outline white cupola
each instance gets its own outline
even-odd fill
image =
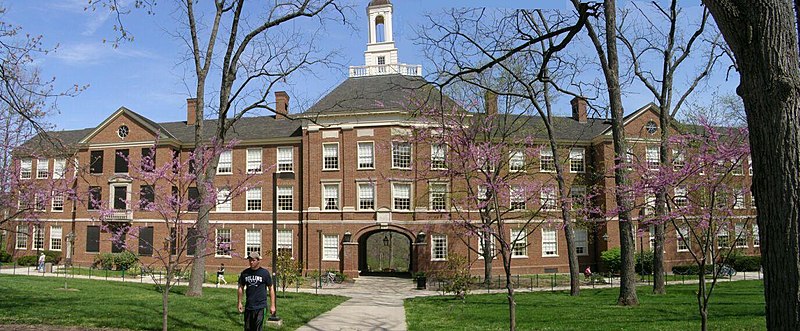
[[[352,66],[350,69],[350,76],[354,77],[389,74],[397,74],[421,76],[421,66],[417,65],[412,65],[400,64],[398,60],[398,51],[395,45],[393,37],[393,6],[389,0],[371,0],[367,8],[368,29],[369,33],[364,66]]]

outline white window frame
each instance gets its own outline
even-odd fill
[[[511,258],[528,258],[528,251],[527,230],[523,228],[524,229],[510,229],[511,251]]]
[[[246,148],[246,172],[249,174],[258,174],[262,173],[262,169],[263,149],[261,148]]]
[[[321,187],[322,189],[322,197],[321,206],[323,211],[338,211],[342,209],[341,202],[341,186],[338,182],[336,183],[323,183]],[[333,199],[334,205],[335,208],[328,208],[328,199]],[[331,195],[331,190],[325,188],[335,188],[335,197]]]
[[[734,243],[734,247],[737,248],[747,248],[748,246],[747,240],[747,236],[745,232],[745,227],[744,229],[745,224],[739,223],[738,223],[734,225],[734,236],[735,234]]]
[[[357,185],[358,193],[357,191],[358,197],[358,210],[375,210],[376,200],[375,184],[372,182],[358,182]],[[373,201],[371,202],[372,208],[366,208],[361,204],[367,200],[367,199],[371,199]]]
[[[255,251],[261,254],[262,250],[262,233],[260,229],[245,229],[245,235],[244,233],[245,241],[245,253],[247,257],[251,251]]]
[[[674,150],[673,148],[672,153],[673,158],[672,162],[673,166],[673,171],[679,171],[685,167],[685,156],[683,152],[684,151]]]
[[[497,259],[496,242],[494,236],[489,233],[483,232],[478,232],[478,259],[484,259],[483,253],[484,241],[485,240],[484,236],[488,236],[491,240],[490,245],[490,251],[493,259]]]
[[[509,153],[509,160],[508,162],[509,172],[525,172],[525,156],[522,150],[515,150],[510,152]]]
[[[570,148],[570,173],[585,173],[586,171],[585,152],[585,148]]]
[[[37,158],[36,177],[38,179],[45,179],[49,177],[49,159],[47,159],[39,158],[38,160]]]
[[[735,176],[740,176],[744,175],[742,160],[734,157],[735,158],[731,158],[731,164],[732,168],[731,170],[731,174]]]
[[[62,238],[63,234],[63,230],[62,226],[58,225],[50,225],[50,231],[49,250],[54,251],[62,251],[62,246],[63,240]]]
[[[574,230],[574,238],[577,256],[589,256],[588,245],[588,230],[584,228],[578,228]]]
[[[673,200],[676,207],[684,207],[688,205],[688,191],[686,187],[679,186],[674,188],[674,195]]]
[[[431,261],[447,261],[448,257],[448,239],[446,235],[442,234],[431,234]]]
[[[20,179],[31,179],[33,174],[32,159],[30,158],[24,158],[20,160]]]
[[[284,250],[288,249],[293,259],[293,230],[289,229],[277,229],[277,245],[278,251]]]
[[[540,150],[540,172],[544,172],[549,173],[555,172],[555,159],[552,150],[547,147],[545,147]]]
[[[509,210],[523,210],[527,209],[527,201],[525,193],[522,187],[518,185],[511,185],[509,188]]]
[[[34,250],[38,249],[39,250],[44,250],[44,229],[39,226],[33,226],[33,235],[32,237],[33,241],[31,249]]]
[[[232,230],[228,228],[224,228],[220,229],[215,229],[215,257],[231,257],[232,245]],[[227,255],[226,252],[220,248],[222,244],[228,244],[227,251]]]
[[[587,201],[587,190],[586,186],[580,185],[573,185],[570,189],[570,195],[572,210],[576,210],[576,205],[585,205]]]
[[[643,207],[644,211],[644,215],[653,215],[655,212],[656,202],[656,198],[655,194],[649,193],[645,193],[644,198],[644,203]]]
[[[676,229],[676,242],[677,252],[688,252],[690,248],[691,241],[690,234],[691,236],[689,229],[685,227],[680,228]],[[681,234],[684,234],[682,239]]]
[[[65,177],[66,169],[66,159],[64,158],[58,158],[53,160],[53,179],[62,179]]]
[[[660,146],[655,146],[649,145],[651,146],[646,146],[646,162],[648,170],[656,171],[660,169]]]
[[[63,212],[64,210],[64,196],[63,192],[54,191],[52,192],[51,203],[51,212]]]
[[[277,148],[276,151],[277,167],[276,171],[280,173],[289,173],[294,172],[294,148],[291,146],[283,146]]]
[[[558,196],[557,189],[553,186],[549,186],[545,187],[542,187],[540,191],[540,203],[542,207],[542,210],[547,211],[554,211],[558,210]]]
[[[429,202],[429,210],[434,211],[443,211],[447,210],[449,204],[448,201],[448,195],[449,187],[448,183],[444,182],[428,182]],[[440,199],[442,200],[441,203],[444,206],[434,206],[435,199]]]
[[[542,257],[558,257],[558,237],[556,229],[548,229],[542,228]]]
[[[753,242],[753,247],[760,247],[759,227],[758,224],[753,224],[752,228]]]
[[[217,197],[216,212],[232,212],[232,200],[230,197],[231,193],[228,188],[220,188],[217,192]]]
[[[253,188],[249,188],[246,192],[246,206],[245,210],[249,212],[258,212],[263,210],[263,202],[262,187],[255,187]],[[256,208],[256,203],[257,205],[258,208]]]
[[[222,175],[233,174],[233,150],[227,150],[221,152],[219,156],[219,160],[217,166],[217,174]]]
[[[370,141],[359,141],[357,144],[357,169],[375,169],[375,153],[374,142]]]
[[[752,157],[750,156],[748,156],[748,163],[749,167],[748,172],[751,177],[753,174]]]
[[[323,252],[322,261],[339,261],[339,235],[329,235],[323,234]]]
[[[745,200],[744,193],[740,191],[738,191],[734,193],[734,202],[733,209],[744,209],[745,207]]]
[[[446,145],[440,144],[431,144],[431,160],[430,158],[431,166],[431,170],[447,170],[447,150]]]
[[[413,187],[411,183],[405,182],[394,182],[391,187],[392,195],[392,209],[396,211],[411,211],[413,208]],[[404,199],[404,197],[400,197],[397,193],[398,189],[396,188],[399,186],[408,186],[408,209],[401,209],[397,208],[396,199]]]
[[[331,143],[322,143],[322,171],[334,171],[339,170],[339,142],[333,142]],[[331,159],[330,163],[325,159]],[[335,161],[335,165],[333,164]]]
[[[29,229],[27,225],[17,225],[16,232],[15,249],[20,250],[27,250],[28,242],[28,231]]]
[[[293,186],[289,185],[284,186],[278,186],[277,191],[277,205],[276,207],[278,212],[284,211],[294,211],[294,205]]]
[[[393,141],[391,145],[391,157],[392,161],[391,168],[393,169],[410,170],[412,166],[413,158],[413,147],[410,142],[402,141]],[[403,146],[408,146],[407,154],[398,147]],[[407,163],[407,165],[403,166],[404,163]],[[407,160],[403,159],[407,158]]]
[[[717,242],[717,248],[730,248],[732,243],[730,243],[730,235],[728,227],[724,225],[719,228],[718,229],[716,236]],[[724,238],[724,241],[725,245],[722,245],[723,240],[721,239]]]

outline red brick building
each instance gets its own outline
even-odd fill
[[[369,8],[370,32],[364,66],[350,68],[350,77],[308,109],[287,119],[282,116],[242,117],[227,138],[240,141],[231,152],[221,155],[215,182],[219,190],[249,171],[263,184],[211,210],[210,219],[218,246],[230,245],[230,250],[220,250],[206,259],[210,270],[223,263],[230,267],[247,266],[241,256],[252,250],[268,253],[272,246],[272,210],[278,208],[278,249],[288,251],[307,270],[338,270],[353,276],[374,270],[422,271],[440,268],[452,251],[467,256],[470,261],[479,261],[475,249],[479,239],[459,232],[430,198],[435,184],[418,177],[417,169],[434,155],[429,145],[405,142],[404,137],[417,123],[406,106],[410,97],[439,102],[437,90],[421,78],[421,67],[399,63],[392,35],[392,5],[387,1],[371,1]],[[145,229],[127,245],[145,261],[152,252],[137,245],[137,239],[158,242],[168,235],[156,213],[138,212],[123,202],[142,195],[143,186],[127,177],[128,167],[117,155],[128,154],[133,165],[157,142],[155,162],[171,160],[175,152],[184,157],[193,149],[194,102],[188,99],[186,121],[157,123],[123,107],[93,128],[50,133],[70,147],[69,154],[38,159],[19,157],[22,172],[32,181],[53,177],[57,171],[71,171],[74,159],[81,170],[75,191],[79,194],[95,194],[115,210],[111,218],[102,221],[86,202],[74,207],[65,200],[46,204],[40,226],[32,227],[27,223],[8,223],[6,245],[17,256],[34,254],[38,250],[59,250],[76,263],[90,264],[98,253],[118,251],[109,234],[101,231],[102,222],[117,222]],[[604,175],[613,167],[614,158],[609,122],[605,119],[587,118],[585,103],[577,98],[573,103],[572,116],[553,119],[567,171],[568,185],[598,186],[608,191],[615,186],[613,177]],[[514,254],[513,273],[569,272],[563,228],[551,226],[536,229]],[[575,231],[580,265],[597,267],[600,253],[619,244],[617,219],[599,219],[594,228]],[[633,154],[649,158],[659,136],[657,108],[649,104],[626,117],[625,126]],[[667,230],[666,257],[668,266],[688,261],[690,257],[677,238],[675,229]],[[735,244],[750,253],[757,253],[757,228],[748,227],[744,241]],[[538,159],[526,170],[544,179],[554,176]],[[602,195],[592,201],[603,211],[615,208],[612,195]],[[289,96],[280,91],[275,95],[277,112],[288,113]],[[649,228],[642,228],[637,239],[637,249],[649,249]],[[749,197],[740,213],[743,219],[755,214]],[[273,171],[282,172],[275,193],[270,183]],[[741,181],[748,188],[751,173],[742,170]],[[483,262],[472,264],[472,272],[482,274]],[[507,231],[520,231],[512,221]],[[538,144],[546,144],[546,136],[539,136]],[[552,213],[553,223],[558,224],[558,213]],[[216,121],[206,120],[206,127],[213,127]],[[278,206],[273,205],[273,194],[277,194]],[[36,137],[28,145],[42,143]],[[67,239],[74,232],[74,245]],[[500,271],[500,262],[493,264]]]

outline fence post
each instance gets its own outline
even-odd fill
[[[533,291],[533,278],[529,278],[530,282],[530,291]]]
[[[12,274],[15,275],[16,273],[16,261],[13,262],[13,267]]]
[[[554,291],[555,283],[555,274],[553,274],[551,280],[551,291]]]

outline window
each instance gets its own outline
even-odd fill
[[[674,197],[673,199],[675,206],[680,208],[682,207],[686,207],[688,204],[688,193],[686,188],[684,187],[676,187],[674,190]]]
[[[291,256],[293,256],[293,248],[292,239],[293,237],[292,230],[279,229],[277,232],[277,248],[279,254],[283,253],[287,253]]]
[[[115,151],[115,168],[114,173],[128,173],[129,168],[128,165],[129,149],[120,149]]]
[[[756,208],[756,206],[755,195],[754,195],[751,190],[750,197],[750,207],[752,208]]]
[[[34,195],[34,210],[37,211],[45,211],[45,198],[43,194],[38,193]]]
[[[24,159],[21,159],[20,164],[20,178],[23,179],[31,179],[32,173],[32,160],[28,158]]]
[[[323,235],[323,260],[330,261],[339,261],[338,246],[339,241],[338,239],[338,235]]]
[[[650,251],[653,251],[655,242],[655,227],[654,225],[650,225],[648,228],[649,238],[649,247]]]
[[[743,175],[743,165],[741,160],[736,158],[731,158],[732,168],[731,173],[734,175],[739,176]]]
[[[90,174],[103,174],[103,157],[104,151],[100,150],[95,151],[90,151]]]
[[[585,152],[584,148],[572,148],[570,151],[570,172],[575,173],[581,173],[585,172]]]
[[[753,174],[753,170],[752,157],[750,156],[748,156],[748,166],[749,164],[748,172],[751,177]]]
[[[262,191],[260,187],[255,188],[251,188],[246,191],[246,211],[262,211]]]
[[[217,174],[232,174],[232,151],[228,150],[220,153],[217,168]]]
[[[37,174],[36,178],[39,179],[44,178],[48,178],[49,172],[49,160],[47,159],[38,159],[37,162]]]
[[[488,190],[487,186],[483,185],[478,185],[477,188],[477,194],[476,198],[480,201],[484,201],[488,199]]]
[[[373,210],[375,207],[375,192],[373,183],[358,183],[358,202],[359,210]]]
[[[522,210],[526,209],[526,202],[524,190],[519,186],[513,186],[513,185],[509,187],[510,193],[509,191],[510,209],[513,210]]]
[[[676,230],[677,238],[677,252],[684,252],[689,251],[690,243],[691,242],[689,229],[684,227],[685,228],[680,228]]]
[[[293,147],[278,147],[277,152],[277,172],[293,172]]]
[[[586,204],[587,200],[586,187],[579,185],[573,185],[570,190],[570,198],[572,202],[572,210],[583,209]]]
[[[138,254],[141,256],[152,256],[153,244],[153,233],[154,227],[151,226],[147,227],[139,227],[138,244]]]
[[[87,230],[86,235],[87,236],[85,249],[87,253],[95,253],[99,252],[100,226],[87,226]]]
[[[723,225],[718,229],[717,236],[717,240],[718,248],[725,248],[730,247],[729,234],[728,229],[727,227]]]
[[[747,242],[747,236],[745,232],[744,231],[744,225],[746,224],[735,224],[734,228],[735,230],[735,239],[734,243],[735,247],[740,248],[744,248],[748,247]]]
[[[643,209],[644,211],[644,215],[650,215],[654,214],[654,212],[656,205],[656,197],[654,194],[650,193],[646,193],[644,197],[644,205]]]
[[[432,234],[431,237],[431,261],[446,261],[448,256],[448,248],[447,239],[446,235],[438,234]]]
[[[199,191],[197,187],[189,187],[187,191],[188,198],[187,205],[187,211],[191,212],[195,212],[199,211],[200,207],[202,203],[201,203],[199,195]]]
[[[481,232],[483,233],[478,233],[478,258],[483,259],[484,252],[485,238],[488,238],[489,242],[489,251],[492,257],[496,257],[496,246],[494,238],[491,234],[486,232]]]
[[[339,183],[335,184],[323,184],[323,210],[339,210]]]
[[[392,185],[393,205],[393,209],[398,210],[411,210],[411,184],[405,183],[393,183]]]
[[[156,158],[155,147],[150,148],[141,148],[141,171],[154,171],[155,167]]]
[[[384,65],[385,63],[385,56],[378,56],[377,59],[377,64],[380,65]]]
[[[429,194],[430,204],[429,206],[431,210],[445,210],[447,206],[447,184],[443,183],[429,183]]]
[[[51,209],[52,212],[62,212],[64,207],[64,197],[63,192],[58,192],[54,191],[52,194],[52,198]]]
[[[557,233],[556,229],[542,229],[542,257],[553,256],[558,256]]]
[[[226,188],[220,188],[217,193],[217,199],[216,212],[230,212],[232,208],[232,202],[230,198],[230,190]]]
[[[752,228],[753,242],[753,246],[755,247],[759,247],[760,245],[759,228],[757,224],[754,224]]]
[[[18,225],[16,228],[16,236],[15,249],[22,250],[23,250],[27,249],[28,237],[28,226],[26,225]]]
[[[631,169],[632,171],[634,154],[633,147],[631,146],[627,146],[626,149],[625,155],[623,156],[623,160],[626,165],[627,165],[626,169],[630,171]]]
[[[673,169],[674,171],[678,171],[682,170],[685,166],[685,156],[683,152],[681,151],[676,150],[672,150],[673,162]]]
[[[524,153],[521,151],[511,151],[509,158],[509,172],[519,172],[525,170],[525,164]]]
[[[189,256],[195,256],[197,249],[197,240],[201,235],[199,230],[195,228],[188,228],[186,235],[186,254]]]
[[[261,253],[261,231],[258,229],[245,229],[245,252],[248,257],[251,252],[256,252]]]
[[[329,143],[327,144],[323,144],[323,170],[338,170],[339,168],[338,147],[338,143]]]
[[[215,244],[216,250],[215,255],[218,256],[230,257],[231,247],[231,229],[216,229],[216,240]]]
[[[557,209],[557,195],[555,187],[542,187],[540,194],[540,202],[543,210],[550,211]]]
[[[370,169],[374,168],[374,142],[358,142],[358,169]]]
[[[110,223],[108,227],[108,232],[112,233],[116,238],[118,235],[118,240],[112,240],[112,246],[111,253],[120,253],[126,250],[125,249],[127,236],[128,227],[122,226],[121,227],[121,223]]]
[[[658,146],[646,146],[646,161],[648,170],[659,170],[660,162],[660,151]]]
[[[50,226],[50,235],[49,250],[58,251],[62,251],[62,226]]]
[[[446,163],[446,149],[445,145],[437,144],[432,144],[431,147],[431,169],[436,170],[443,170],[447,168]]]
[[[527,231],[524,229],[511,229],[509,238],[512,244],[511,253],[511,257],[527,257]]]
[[[102,188],[98,186],[90,186],[88,191],[89,195],[89,201],[87,201],[87,210],[96,210],[100,207],[102,202],[101,198],[102,194]]]
[[[293,211],[293,186],[279,186],[277,192],[278,211]]]
[[[141,185],[140,187],[139,208],[143,210],[149,210],[155,207],[153,205],[155,200],[155,191],[153,186],[147,185]]]
[[[540,172],[555,172],[555,163],[553,154],[551,149],[543,148],[540,152]]]
[[[744,193],[740,191],[734,193],[734,197],[735,199],[733,207],[735,209],[743,209],[745,208],[744,199]]]
[[[53,165],[53,179],[63,179],[65,175],[66,165],[66,159],[62,158],[59,158],[54,160]]]
[[[588,255],[588,233],[587,229],[574,229],[574,238],[576,250],[577,255],[583,256]]]
[[[392,142],[392,168],[410,169],[411,165],[411,144],[407,142]]]
[[[113,186],[113,201],[112,205],[115,210],[128,210],[127,199],[128,201],[127,192],[127,186],[125,185],[123,186]]]
[[[247,173],[251,174],[262,173],[262,148],[248,148],[246,151],[246,169]]]

